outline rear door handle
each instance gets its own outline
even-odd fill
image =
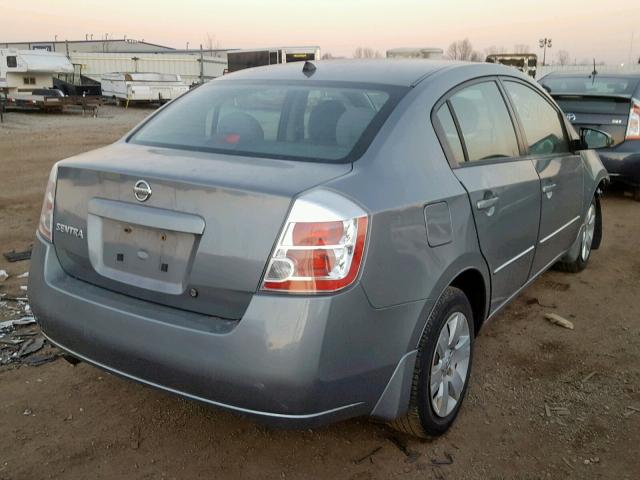
[[[542,192],[544,193],[548,193],[553,191],[558,186],[554,183],[550,183],[545,185],[542,187]]]
[[[498,196],[494,196],[492,197],[477,201],[476,206],[478,210],[486,210],[490,209],[495,206],[499,199],[499,197]]]

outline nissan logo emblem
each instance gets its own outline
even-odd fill
[[[144,202],[150,198],[152,194],[152,190],[148,182],[144,180],[138,180],[135,184],[133,189],[135,198],[140,202]]]

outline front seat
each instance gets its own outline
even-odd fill
[[[216,141],[218,143],[233,145],[252,145],[264,141],[264,132],[259,122],[250,114],[243,112],[232,112],[223,116],[219,121],[217,130]]]
[[[310,139],[313,143],[325,145],[337,145],[337,134],[336,134],[338,122],[340,118],[346,110],[342,102],[335,100],[326,100],[314,107],[310,114],[309,119],[308,130]]]

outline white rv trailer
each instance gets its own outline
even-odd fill
[[[25,106],[44,108],[62,108],[62,100],[59,92],[53,89],[53,76],[63,73],[73,73],[73,66],[65,55],[41,50],[28,50],[0,49],[0,90],[5,93],[8,105]]]
[[[297,47],[278,47],[253,49],[233,50],[227,51],[227,59],[228,65],[227,74],[244,69],[275,64],[305,61],[319,60],[321,58],[320,47],[316,46],[301,46]]]
[[[119,101],[131,102],[144,101],[148,102],[157,101],[162,102],[171,100],[176,98],[189,90],[189,85],[182,80],[180,75],[174,74],[152,73],[131,73],[117,72],[115,73],[106,73],[101,76],[102,95],[109,98],[113,98]]]
[[[387,50],[386,54],[387,58],[410,58],[433,59],[441,59],[443,56],[443,50],[439,48],[396,48]]]

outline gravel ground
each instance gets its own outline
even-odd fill
[[[86,364],[71,365],[59,358],[36,367],[21,361],[0,366],[0,479],[173,478],[331,478],[360,480],[384,478],[485,479],[593,478],[640,479],[640,461],[636,452],[640,441],[640,276],[640,205],[612,190],[603,201],[605,240],[585,271],[575,275],[548,271],[482,331],[477,340],[471,386],[457,423],[447,435],[433,441],[419,441],[399,435],[382,425],[361,418],[316,430],[295,431],[273,430],[232,414],[206,407],[112,376]],[[0,127],[0,251],[25,249],[32,242],[48,172],[54,161],[114,142],[152,110],[103,107],[97,119],[71,114],[9,113]],[[23,296],[26,279],[16,277],[29,269],[29,261],[10,263],[0,256],[0,267],[12,276],[0,285],[0,292],[11,297]],[[11,301],[0,303],[0,321],[24,316],[26,306]],[[546,312],[555,312],[575,323],[575,330],[566,330],[543,320]],[[37,325],[18,327],[22,338],[38,338]],[[56,355],[58,351],[46,345],[37,355]]]

